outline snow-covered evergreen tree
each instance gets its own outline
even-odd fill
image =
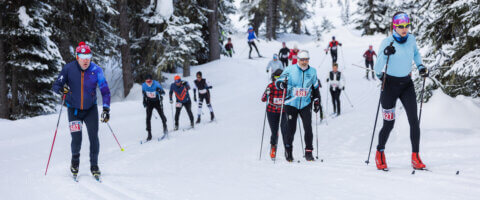
[[[358,10],[354,14],[354,23],[357,25],[355,29],[362,30],[362,35],[371,35],[375,33],[387,33],[389,29],[388,19],[390,17],[386,16],[388,8],[388,4],[387,4],[386,0],[369,0],[365,1],[358,1]]]

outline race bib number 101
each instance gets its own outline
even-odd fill
[[[295,88],[294,91],[294,96],[297,97],[306,97],[308,93],[308,89],[304,88]]]

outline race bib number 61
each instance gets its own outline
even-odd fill
[[[295,88],[294,91],[294,96],[297,97],[306,97],[308,93],[308,89],[304,88]]]

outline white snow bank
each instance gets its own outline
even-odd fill
[[[18,14],[19,14],[19,18],[23,26],[27,27],[32,20],[33,22],[33,19],[26,13],[26,9],[25,6],[21,6],[19,9]]]
[[[155,11],[161,15],[162,17],[166,18],[170,17],[173,13],[173,5],[172,0],[157,0],[157,5]]]

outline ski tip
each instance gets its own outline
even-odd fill
[[[413,170],[411,174],[414,175],[416,170]]]
[[[121,148],[121,151],[124,151],[124,148]]]
[[[460,171],[458,169],[456,172],[456,175],[459,175]]]

